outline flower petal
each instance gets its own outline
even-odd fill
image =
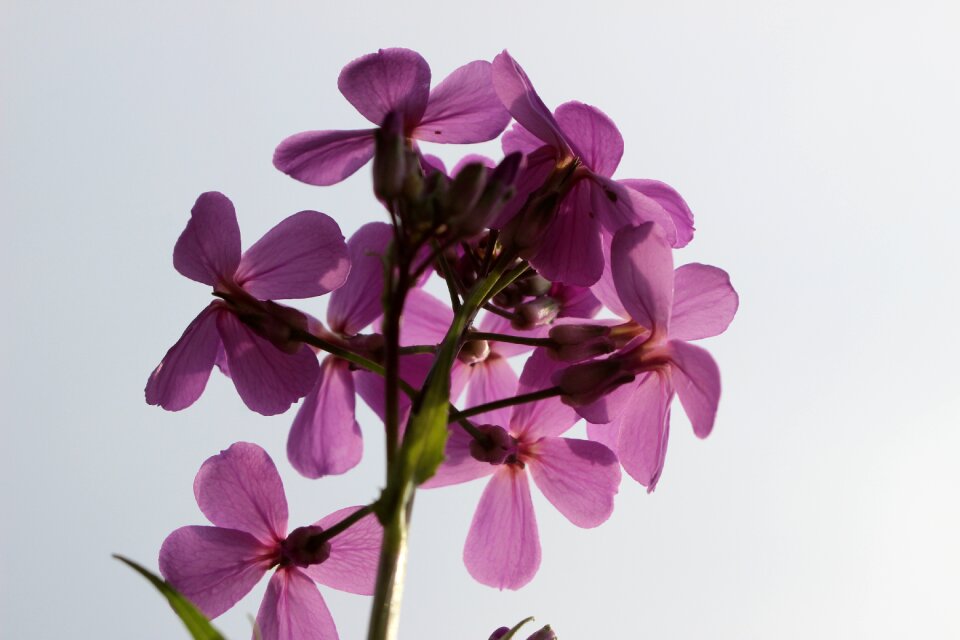
[[[269,583],[257,615],[256,623],[262,640],[338,640],[338,634],[334,621],[322,597],[313,581],[298,569],[282,569],[275,572]]]
[[[403,115],[406,126],[412,127],[419,123],[427,105],[431,75],[427,62],[416,51],[400,48],[389,48],[357,58],[344,67],[338,78],[338,87],[346,99],[368,120],[379,126],[389,112],[396,111]]]
[[[530,154],[544,146],[544,142],[518,123],[515,123],[509,130],[505,132],[501,139],[501,143],[502,149],[505,155],[515,152],[520,152],[526,155]],[[552,155],[556,156],[556,151],[551,148]]]
[[[427,345],[435,345],[441,342],[448,330],[453,319],[453,313],[449,307],[432,295],[420,289],[412,289],[408,294],[401,320],[400,332],[402,346]]]
[[[308,131],[295,134],[284,139],[276,148],[273,158],[273,164],[278,170],[304,183],[319,186],[326,186],[338,183],[350,176],[367,163],[375,155],[374,129],[342,130]]]
[[[606,424],[617,419],[621,414],[629,408],[634,401],[634,394],[638,385],[642,382],[642,377],[646,374],[641,374],[636,380],[618,386],[607,393],[592,403],[577,406],[575,411],[590,424]]]
[[[583,181],[572,188],[561,204],[554,219],[544,233],[541,245],[530,259],[530,263],[547,279],[574,285],[588,286],[594,284],[602,274],[604,265],[600,240],[600,226],[592,213],[593,209],[589,199],[591,190]]]
[[[576,526],[587,528],[595,527],[606,521],[612,513],[621,478],[620,466],[616,455],[608,448],[600,443],[577,439],[551,437],[542,439],[533,446],[528,464],[532,478],[548,500]]]
[[[610,248],[612,241],[612,235],[604,231],[601,235],[601,243],[604,259],[604,271],[601,277],[591,288],[592,293],[602,302],[603,306],[622,319],[629,320],[630,316],[624,308],[617,292],[613,277],[613,272],[611,266],[611,253]]]
[[[384,267],[383,257],[393,237],[391,225],[384,223],[368,223],[356,231],[347,243],[350,262],[350,272],[344,285],[334,291],[331,295],[327,312],[328,323],[333,331],[350,335],[357,334],[382,314],[382,302]]]
[[[571,428],[579,419],[574,409],[562,402],[558,396],[535,402],[513,406],[508,428],[515,436],[520,437],[529,442],[546,436],[557,436]],[[537,349],[525,363],[519,380],[518,393],[522,394],[537,391],[550,387],[553,374],[567,365],[550,357],[545,349]]]
[[[487,462],[480,461],[473,457],[470,451],[470,444],[474,439],[457,424],[451,424],[445,449],[445,460],[438,469],[435,475],[422,484],[422,488],[438,488],[466,482],[493,474],[499,468]]]
[[[496,57],[492,64],[493,73],[492,77],[494,88],[501,101],[516,121],[545,143],[559,150],[568,151],[569,146],[562,131],[553,116],[537,94],[530,80],[517,62],[505,50]]]
[[[517,392],[518,379],[516,374],[506,358],[492,353],[486,359],[471,366],[471,374],[467,394],[466,408],[468,408],[514,396]],[[478,424],[492,424],[506,427],[509,423],[510,412],[509,408],[503,408],[475,415],[470,419]]]
[[[467,144],[491,140],[499,135],[510,121],[510,115],[503,106],[493,88],[491,75],[491,63],[479,59],[457,68],[430,92],[426,110],[420,121],[420,126],[412,132],[412,137],[430,142]]]
[[[665,183],[656,180],[642,179],[626,179],[619,182],[653,200],[663,208],[669,215],[676,230],[676,239],[672,246],[679,248],[687,245],[692,239],[695,231],[693,214],[687,204],[677,191]]]
[[[267,453],[257,444],[238,442],[206,460],[201,467],[194,481],[194,493],[199,507],[210,522],[220,527],[248,532],[267,545],[274,545],[285,537],[288,517],[287,503],[281,479],[273,462]]]
[[[330,557],[322,563],[302,569],[307,575],[317,582],[335,589],[361,595],[373,595],[383,534],[382,527],[374,514],[369,514],[332,539]],[[354,513],[362,507],[354,506],[339,510],[318,521],[316,525],[328,529]]]
[[[638,191],[629,188],[620,182],[596,175],[590,177],[591,189],[591,203],[599,221],[606,231],[612,234],[624,227],[652,221],[661,227],[669,244],[674,247],[678,247],[677,232],[672,217],[659,203]]]
[[[571,144],[580,154],[586,166],[596,173],[608,178],[613,175],[622,157],[624,146],[622,137],[616,126],[608,116],[595,107],[576,101],[570,101],[559,106],[555,111],[556,121]]]
[[[383,375],[357,369],[354,373],[357,392],[369,407],[383,420],[385,415],[385,405],[386,389]],[[433,354],[412,354],[399,357],[399,377],[417,390],[421,387],[433,363]],[[410,406],[410,399],[402,390],[399,394],[399,412],[402,417]]]
[[[350,268],[346,243],[338,225],[331,217],[317,211],[302,211],[283,220],[269,231],[243,254],[236,276],[236,282],[254,297],[263,300],[306,298],[322,295],[341,286],[347,278]]]
[[[227,528],[203,526],[187,526],[174,531],[164,540],[159,553],[159,570],[167,581],[194,604],[210,619],[227,611],[252,589],[271,566],[274,549],[246,532]]]
[[[560,310],[557,318],[593,318],[603,308],[601,303],[588,287],[559,283],[553,283],[548,295],[560,304]]]
[[[173,261],[175,269],[187,278],[212,286],[221,281],[228,281],[232,278],[240,260],[241,237],[233,203],[220,192],[207,192],[200,195],[191,211],[191,218],[176,242]]]
[[[146,402],[151,405],[158,405],[169,411],[177,411],[192,405],[202,394],[221,346],[221,342],[216,327],[216,316],[221,306],[217,303],[213,303],[205,308],[190,324],[176,343],[169,349],[160,363],[151,374],[145,388]]]
[[[556,154],[554,148],[547,146],[543,146],[526,155],[513,185],[514,195],[502,208],[495,219],[491,224],[491,228],[500,229],[521,211],[531,194],[542,186],[556,168]]]
[[[220,313],[217,319],[217,327],[224,345],[231,377],[241,398],[249,409],[265,415],[275,415],[286,411],[290,405],[311,391],[319,373],[317,358],[310,348],[304,345],[294,354],[285,353],[269,342],[258,336],[232,313]]]
[[[540,566],[541,552],[537,526],[526,472],[510,465],[501,465],[486,487],[474,515],[464,549],[464,562],[470,574],[480,583],[500,589],[519,589],[531,581]]]
[[[730,283],[729,275],[723,270],[712,266],[694,263],[681,266],[675,270],[674,298],[669,337],[685,341],[710,337],[723,333],[732,321],[738,308],[739,302],[738,295]]]
[[[359,425],[355,418],[355,393],[353,376],[348,362],[329,355],[322,363],[315,387],[306,397],[293,422],[287,444],[288,459],[297,471],[308,478],[318,478],[328,475],[342,474],[356,466],[362,457],[363,443]]]
[[[643,382],[637,387],[632,410],[623,412],[613,424],[619,431],[619,437],[616,452],[624,469],[627,473],[650,491],[654,490],[663,468],[669,433],[670,404],[673,397],[673,392],[668,379],[663,375],[656,372],[644,378]]]
[[[667,244],[659,227],[652,223],[624,228],[615,235],[611,247],[611,269],[617,293],[625,309],[633,320],[654,333],[665,337],[668,332],[673,299],[673,264],[672,251]]]
[[[471,153],[464,156],[456,163],[450,173],[450,177],[456,177],[465,166],[472,164],[481,164],[492,170],[496,167],[497,163],[489,157],[478,154]]]
[[[673,383],[682,405],[692,424],[695,434],[702,439],[711,433],[715,419],[721,391],[720,370],[711,355],[704,349],[680,340],[671,340],[670,344],[673,363]]]

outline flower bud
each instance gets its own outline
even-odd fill
[[[463,167],[452,181],[447,200],[447,205],[449,212],[449,219],[452,226],[458,221],[469,217],[474,206],[485,189],[487,182],[488,167],[480,163],[470,163]]]
[[[543,277],[538,274],[534,275],[523,279],[517,282],[518,287],[521,293],[526,296],[540,296],[548,294],[553,286],[552,282]]]
[[[311,525],[297,528],[293,531],[281,542],[280,547],[281,556],[280,561],[281,566],[293,564],[299,568],[322,563],[330,557],[331,545],[329,541],[322,538],[323,528],[315,525]]]
[[[386,115],[380,128],[375,131],[375,153],[373,161],[373,187],[375,195],[380,199],[385,201],[394,199],[402,193],[407,173],[406,151],[402,128],[402,115],[395,111],[391,111]]]
[[[533,254],[543,240],[544,233],[554,219],[561,199],[560,194],[554,190],[543,195],[535,197],[526,208],[526,211],[512,218],[504,227],[502,234],[504,244],[508,245],[525,257]]]
[[[550,331],[549,338],[557,345],[550,349],[549,354],[556,359],[561,361],[576,362],[610,353],[616,348],[614,342],[609,336],[610,332],[609,326],[597,325],[580,324],[576,325],[562,325],[553,327]]]
[[[557,640],[557,636],[548,624],[547,625],[542,628],[530,636],[529,636],[527,640]]]
[[[500,627],[492,633],[488,640],[499,640],[505,636],[511,630],[507,627]]]
[[[489,344],[486,340],[470,340],[463,344],[457,358],[462,362],[469,365],[475,364],[484,361],[489,355],[491,350]]]
[[[487,462],[492,465],[498,465],[516,460],[517,452],[517,442],[504,428],[494,425],[483,425],[477,428],[485,436],[483,441],[476,439],[471,440],[469,447],[470,454],[475,459],[482,462]]]
[[[597,400],[617,387],[634,379],[635,375],[624,369],[620,360],[614,356],[605,360],[596,360],[572,366],[560,372],[555,381],[563,392],[562,401],[566,404],[573,406],[579,406],[589,404]]]
[[[515,314],[510,324],[513,328],[519,330],[528,330],[551,323],[558,315],[560,308],[559,304],[551,298],[546,296],[542,296],[533,300],[519,304],[515,308]]]
[[[509,309],[514,307],[522,302],[523,298],[515,282],[504,288],[504,289],[493,298],[493,302],[500,307]]]

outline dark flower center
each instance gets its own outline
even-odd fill
[[[471,441],[469,449],[471,454],[476,460],[494,465],[511,464],[524,465],[519,459],[519,442],[500,426],[492,425],[482,425],[477,428],[484,436],[483,440],[475,439]]]
[[[297,528],[289,534],[280,546],[280,566],[286,566],[293,565],[299,567],[306,567],[311,565],[320,564],[329,558],[331,550],[331,545],[322,535],[324,528],[314,525]]]

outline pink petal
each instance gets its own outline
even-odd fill
[[[430,92],[428,104],[419,125],[412,133],[412,137],[422,140],[443,143],[476,143],[490,140],[498,136],[510,122],[510,115],[504,108],[493,88],[491,76],[491,63],[479,60],[462,66],[454,71]]]
[[[356,231],[347,243],[351,267],[349,275],[344,285],[331,294],[327,314],[328,322],[332,330],[349,335],[357,334],[382,314],[382,302],[384,267],[383,257],[393,237],[392,227],[385,223],[368,223]]]
[[[427,62],[416,51],[400,48],[389,48],[357,58],[344,67],[338,79],[338,87],[346,99],[367,119],[379,126],[389,112],[396,111],[403,115],[406,126],[411,127],[419,123],[427,105],[431,75]]]
[[[593,318],[599,312],[602,307],[600,300],[586,287],[561,283],[554,283],[548,295],[559,302],[560,306],[559,318]]]
[[[295,134],[283,140],[274,151],[273,164],[278,170],[304,183],[319,186],[326,186],[338,183],[350,176],[367,163],[373,157],[375,149],[373,129],[354,130],[307,131]]]
[[[191,211],[191,217],[174,248],[174,268],[184,276],[207,285],[216,286],[219,282],[231,280],[240,260],[241,237],[233,203],[220,192],[207,192],[200,195]]]
[[[422,345],[435,345],[440,343],[448,330],[453,319],[453,313],[448,305],[442,302],[430,294],[420,289],[414,289],[409,292],[401,319],[401,344],[405,346]]]
[[[556,150],[549,146],[542,146],[524,157],[523,163],[513,186],[514,192],[513,198],[505,204],[496,218],[491,224],[491,228],[501,229],[505,225],[520,212],[530,195],[542,186],[556,168]]]
[[[372,595],[374,591],[378,561],[383,535],[383,529],[375,515],[369,514],[331,540],[331,550],[329,558],[321,564],[311,565],[303,570],[308,576],[317,582],[335,589],[361,595]],[[327,529],[338,523],[362,507],[354,506],[338,510],[314,524]]]
[[[516,436],[528,442],[544,437],[560,435],[573,426],[579,418],[574,409],[563,403],[558,396],[543,400],[514,406],[509,423],[509,430]],[[545,349],[538,349],[525,363],[519,381],[518,394],[529,393],[551,387],[553,374],[568,365],[550,358]]]
[[[612,424],[619,429],[619,437],[616,452],[624,469],[632,477],[653,492],[662,471],[669,434],[670,405],[673,395],[669,380],[657,371],[647,375],[637,388],[632,410],[623,412],[618,420]]]
[[[474,515],[464,550],[464,562],[470,574],[480,583],[500,589],[518,589],[530,582],[539,568],[541,553],[536,521],[527,477],[525,472],[510,465],[501,465],[486,487]]]
[[[169,411],[177,411],[192,405],[202,394],[221,346],[221,342],[216,327],[216,316],[222,307],[217,303],[213,303],[205,308],[190,324],[176,343],[169,349],[159,365],[152,371],[145,388],[146,402],[151,405],[158,405]]]
[[[579,153],[586,166],[596,173],[605,177],[612,176],[618,165],[622,156],[624,146],[622,137],[616,126],[608,116],[595,107],[575,101],[570,101],[559,106],[555,112],[556,121],[567,138]]]
[[[702,439],[711,433],[715,419],[721,391],[720,370],[711,355],[704,349],[679,340],[671,340],[670,344],[673,363],[673,383],[682,405],[692,424],[695,434]]]
[[[316,211],[302,211],[283,220],[269,231],[243,254],[235,279],[251,295],[262,300],[305,298],[322,295],[341,286],[347,278],[350,268],[346,243],[337,223],[327,215]]]
[[[587,286],[594,284],[601,276],[604,264],[600,242],[600,226],[592,214],[593,208],[589,200],[591,189],[582,181],[573,187],[560,206],[556,216],[544,234],[542,244],[530,261],[545,278],[569,284]]]
[[[353,376],[348,362],[329,355],[321,365],[316,385],[297,412],[288,438],[287,449],[288,458],[295,469],[305,477],[314,478],[345,473],[358,464],[362,456],[363,444],[359,425],[355,418],[355,393]]]
[[[673,246],[677,248],[685,246],[692,240],[695,231],[693,214],[687,204],[677,191],[665,183],[656,180],[642,179],[626,179],[618,182],[632,189],[655,201],[668,213],[676,230],[676,240]]]
[[[667,244],[659,227],[650,222],[634,227],[624,228],[615,235],[611,247],[611,270],[619,298],[632,319],[655,334],[667,335],[673,299],[673,266],[672,251]]]
[[[620,385],[594,402],[576,407],[576,412],[590,424],[605,424],[615,420],[625,411],[629,409],[634,400],[634,395],[637,386],[640,382],[640,379]]]
[[[354,371],[357,392],[369,407],[383,420],[385,415],[385,384],[383,376],[363,370]],[[413,354],[400,357],[399,363],[399,377],[415,388],[420,388],[433,363],[433,354]],[[410,406],[410,400],[406,394],[401,391],[399,395],[399,409],[402,416]]]
[[[293,354],[285,353],[269,342],[258,336],[232,313],[221,313],[217,319],[217,325],[226,353],[231,377],[239,394],[248,408],[263,415],[275,415],[285,411],[295,402],[311,391],[319,373],[319,365],[313,351],[305,345]]]
[[[517,62],[505,50],[493,60],[493,73],[492,78],[495,91],[506,108],[517,121],[530,132],[545,143],[559,150],[568,151],[569,146],[559,126],[553,116],[537,94],[530,80]]]
[[[257,444],[239,442],[204,461],[194,481],[194,493],[199,507],[210,522],[220,527],[248,532],[267,545],[274,545],[285,537],[288,517],[287,504],[281,479],[273,462],[267,453]]]
[[[602,302],[603,306],[622,319],[629,320],[630,316],[624,308],[616,289],[611,267],[610,246],[612,242],[612,235],[605,232],[600,235],[604,259],[604,271],[601,277],[591,288],[592,293]]]
[[[275,550],[248,533],[233,529],[204,526],[187,526],[176,530],[165,539],[159,552],[159,569],[164,578],[203,612],[209,618],[219,616],[233,606],[255,586],[270,567]]]
[[[716,267],[695,263],[680,266],[675,271],[674,299],[670,329],[670,337],[681,340],[693,340],[715,336],[725,331],[733,319],[738,308],[739,299],[730,282],[729,275],[723,270]]]
[[[468,408],[514,396],[517,392],[518,378],[512,367],[506,359],[496,354],[491,354],[487,359],[471,366],[472,371],[467,391],[466,409]],[[510,408],[504,408],[472,416],[471,420],[477,424],[492,424],[505,427],[509,424]]]
[[[445,451],[445,459],[435,475],[423,484],[421,488],[438,488],[466,482],[493,474],[499,467],[486,462],[479,461],[472,456],[469,448],[473,438],[462,429],[457,423],[450,425]]]
[[[339,637],[332,617],[314,582],[298,569],[280,569],[274,574],[269,583],[257,615],[256,623],[262,640],[335,640]]]
[[[616,450],[619,438],[619,423],[612,424],[608,423],[604,424],[587,423],[587,435],[589,440],[600,443],[612,451]]]
[[[425,175],[429,176],[433,173],[438,172],[443,175],[447,175],[446,166],[440,157],[430,154],[420,154],[420,163]]]
[[[606,521],[612,513],[621,478],[620,466],[616,455],[604,445],[586,440],[563,438],[545,438],[534,444],[528,464],[534,482],[552,504],[576,526],[587,528],[595,527]]]
[[[509,130],[505,132],[501,139],[501,143],[504,154],[519,152],[528,155],[544,146],[544,142],[518,123],[515,123]],[[551,148],[551,152],[555,157],[556,151]]]
[[[590,200],[599,222],[607,232],[612,234],[624,227],[652,221],[661,227],[669,244],[674,247],[678,247],[677,231],[673,220],[667,211],[656,201],[635,190],[629,188],[620,181],[616,181],[600,176],[594,175],[590,177],[591,191]]]

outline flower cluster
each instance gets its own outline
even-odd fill
[[[252,444],[238,442],[203,464],[194,486],[197,502],[214,527],[183,527],[168,537],[159,554],[165,578],[212,618],[230,608],[269,570],[275,568],[256,622],[263,640],[336,639],[336,628],[314,583],[376,597],[370,637],[388,637],[396,619],[389,578],[414,492],[489,477],[464,545],[464,564],[476,581],[501,589],[518,589],[534,578],[542,558],[530,482],[575,526],[596,528],[611,516],[623,471],[652,492],[663,473],[674,394],[702,439],[712,432],[720,394],[719,369],[707,351],[689,342],[723,333],[737,310],[738,298],[724,270],[696,263],[674,268],[674,251],[693,240],[693,213],[675,190],[659,180],[613,178],[625,147],[614,122],[597,108],[574,100],[549,111],[519,64],[505,51],[492,60],[466,63],[431,89],[431,70],[419,53],[387,48],[352,61],[339,74],[339,91],[374,126],[366,129],[309,131],[292,135],[277,146],[273,165],[296,180],[318,186],[337,184],[372,160],[373,192],[387,213],[388,222],[369,222],[345,241],[334,219],[313,210],[285,219],[243,254],[234,206],[222,193],[202,193],[174,250],[174,266],[182,275],[212,287],[216,299],[195,318],[147,380],[146,401],[177,412],[198,400],[215,365],[232,380],[245,405],[264,416],[281,413],[303,398],[289,433],[287,456],[294,469],[310,479],[345,473],[359,463],[364,443],[355,412],[358,394],[381,419],[387,443],[387,486],[374,504],[346,509],[288,533],[286,501],[277,471],[266,452]],[[503,160],[468,155],[449,171],[419,143],[478,143],[501,136]],[[329,295],[325,322],[276,301]],[[423,284],[439,280],[450,294],[448,303],[427,292]],[[587,422],[587,439],[564,435],[582,418]]]

